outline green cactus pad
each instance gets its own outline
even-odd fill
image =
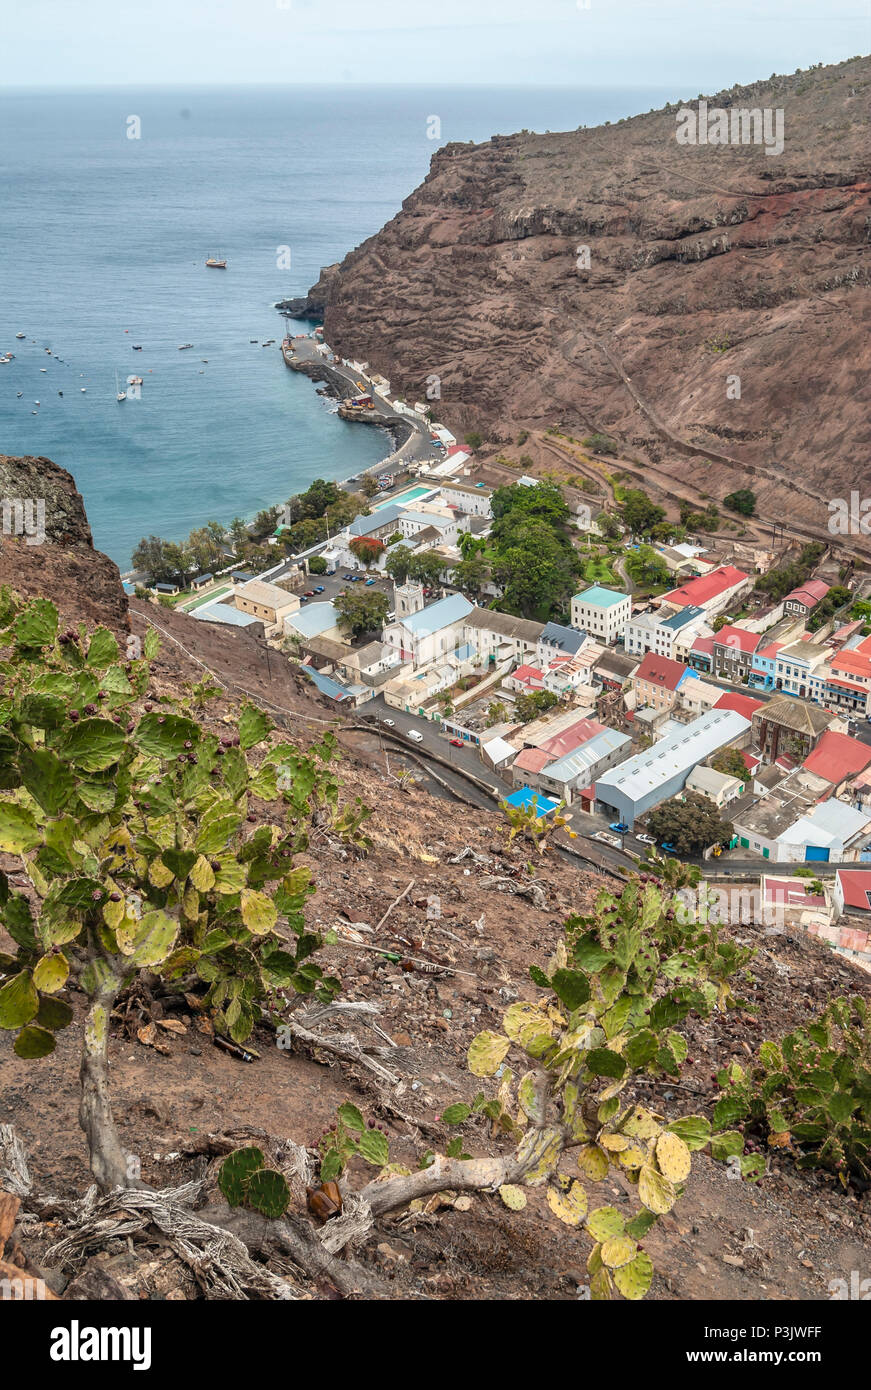
[[[219,1171],[218,1179],[219,1187],[230,1206],[240,1206],[244,1201],[249,1180],[253,1173],[263,1168],[265,1159],[262,1151],[257,1146],[250,1146],[233,1151],[224,1161]]]
[[[258,1168],[249,1178],[247,1189],[248,1204],[268,1218],[277,1219],[286,1212],[290,1199],[290,1190],[286,1180],[279,1171],[268,1168]]]
[[[614,1283],[625,1299],[636,1301],[644,1298],[651,1284],[653,1275],[653,1265],[649,1256],[641,1250],[631,1262],[613,1270]]]

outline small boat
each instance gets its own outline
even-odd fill
[[[255,344],[255,345],[259,343],[259,340],[255,339],[250,339],[248,343]]]
[[[141,351],[143,350],[141,345],[132,345],[132,349],[136,351]]]
[[[17,391],[17,397],[20,398],[23,396],[23,392],[19,391],[18,393]]]
[[[86,389],[88,388],[80,388],[81,393],[86,393]]]
[[[116,370],[115,374],[116,400],[119,404],[127,399],[126,392],[118,390],[118,376]]]
[[[141,386],[143,383],[143,378],[139,376],[132,375],[127,377],[127,384],[130,385]]]
[[[195,346],[191,343],[186,343],[179,346],[178,350],[192,349]]]
[[[34,403],[34,405],[38,406],[41,404],[39,400],[35,400]]]
[[[40,369],[41,373],[46,373],[47,371],[47,369],[43,368],[44,369]]]
[[[15,335],[18,340],[24,340],[26,335],[22,332],[20,332]]]
[[[206,258],[205,265],[209,268],[214,268],[227,269],[227,260],[218,256],[210,256]]]
[[[59,397],[63,397],[63,391],[61,390],[59,390],[57,394],[58,394]]]

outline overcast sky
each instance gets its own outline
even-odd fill
[[[157,84],[310,83],[545,84],[676,87],[690,95],[819,62],[835,62],[870,50],[869,0],[580,0],[350,0],[5,0],[0,27],[0,82],[4,85],[96,86]]]

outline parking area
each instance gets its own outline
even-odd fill
[[[367,592],[382,591],[392,602],[393,592],[393,584],[389,577],[367,572],[361,569],[339,569],[334,576],[324,575],[309,575],[305,588],[300,594],[301,600],[308,603],[318,601],[332,601],[342,592],[350,588],[362,588]],[[313,592],[314,598],[305,599],[304,595],[309,591]],[[352,580],[344,578],[352,574],[356,577]],[[366,580],[374,580],[367,589]]]

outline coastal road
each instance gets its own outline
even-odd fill
[[[427,461],[434,462],[444,456],[431,443],[428,425],[422,424],[417,418],[395,410],[390,402],[375,394],[363,377],[335,361],[331,361],[317,351],[319,344],[312,337],[294,337],[292,341],[294,357],[297,361],[321,368],[334,384],[342,383],[350,397],[361,393],[358,381],[362,381],[366,391],[372,394],[376,412],[405,427],[409,431],[408,438],[389,456],[394,467]],[[386,463],[382,460],[356,476],[362,476],[366,473],[376,474],[383,471]]]

